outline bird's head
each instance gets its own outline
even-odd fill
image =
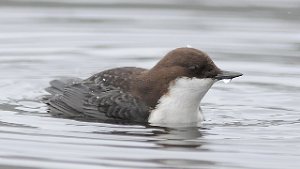
[[[157,64],[153,69],[163,69],[168,71],[171,75],[176,72],[178,77],[196,78],[200,79],[209,78],[214,80],[231,79],[238,77],[243,75],[237,72],[227,71],[222,70],[218,68],[207,54],[197,49],[191,48],[178,48],[171,51],[160,61]]]

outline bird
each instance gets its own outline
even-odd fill
[[[86,79],[74,78],[57,79],[50,82],[50,86],[46,90],[49,94],[45,100],[49,108],[48,110],[52,115],[70,118],[84,118],[98,120],[114,120],[130,122],[160,124],[179,124],[198,123],[204,120],[203,113],[200,106],[201,100],[215,82],[226,79],[232,79],[243,75],[242,73],[230,71],[225,71],[217,67],[210,57],[204,52],[195,48],[187,47],[173,49],[169,52],[155,65],[150,69],[134,67],[124,67],[114,68],[97,73]]]

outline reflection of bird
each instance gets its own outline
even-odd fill
[[[203,142],[200,141],[199,138],[202,137],[202,133],[200,132],[198,127],[171,127],[173,128],[168,128],[164,129],[167,131],[164,133],[159,134],[154,138],[158,138],[158,139],[155,143],[166,148],[192,148],[199,147],[203,145]]]
[[[128,67],[117,68],[104,71],[96,74],[85,80],[75,79],[55,80],[50,83],[51,87],[46,90],[52,94],[47,101],[51,114],[61,115],[69,117],[86,117],[103,120],[110,119],[116,119],[139,122],[162,123],[187,123],[198,122],[203,119],[200,107],[200,101],[215,81],[223,79],[230,79],[243,75],[239,73],[220,70],[207,55],[199,50],[191,48],[178,48],[170,52],[152,68],[148,70],[140,68]]]

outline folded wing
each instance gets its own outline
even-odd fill
[[[84,82],[79,79],[66,79],[62,80],[57,80],[50,82],[51,86],[45,90],[52,94],[47,101],[47,103],[49,106],[50,113],[57,116],[61,116],[71,118],[92,118],[101,120],[112,119],[118,119],[134,121],[139,122],[143,122],[147,121],[149,111],[147,106],[140,102],[134,97],[129,94],[124,92],[118,87],[108,86],[98,82],[97,84],[89,82]]]

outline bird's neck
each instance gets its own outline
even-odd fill
[[[134,87],[135,87],[132,91],[133,95],[141,100],[152,109],[154,109],[158,103],[159,99],[168,92],[170,84],[176,80],[179,76],[183,76],[182,72],[180,69],[174,68],[159,68],[157,69],[153,68],[148,71],[143,72],[132,81]]]
[[[148,122],[153,123],[191,123],[198,122],[203,120],[203,116],[200,107],[200,103],[202,99],[207,92],[211,87],[215,81],[209,78],[200,79],[194,78],[179,78],[170,83],[167,93],[162,96],[159,100],[154,110],[152,110],[149,117]]]

